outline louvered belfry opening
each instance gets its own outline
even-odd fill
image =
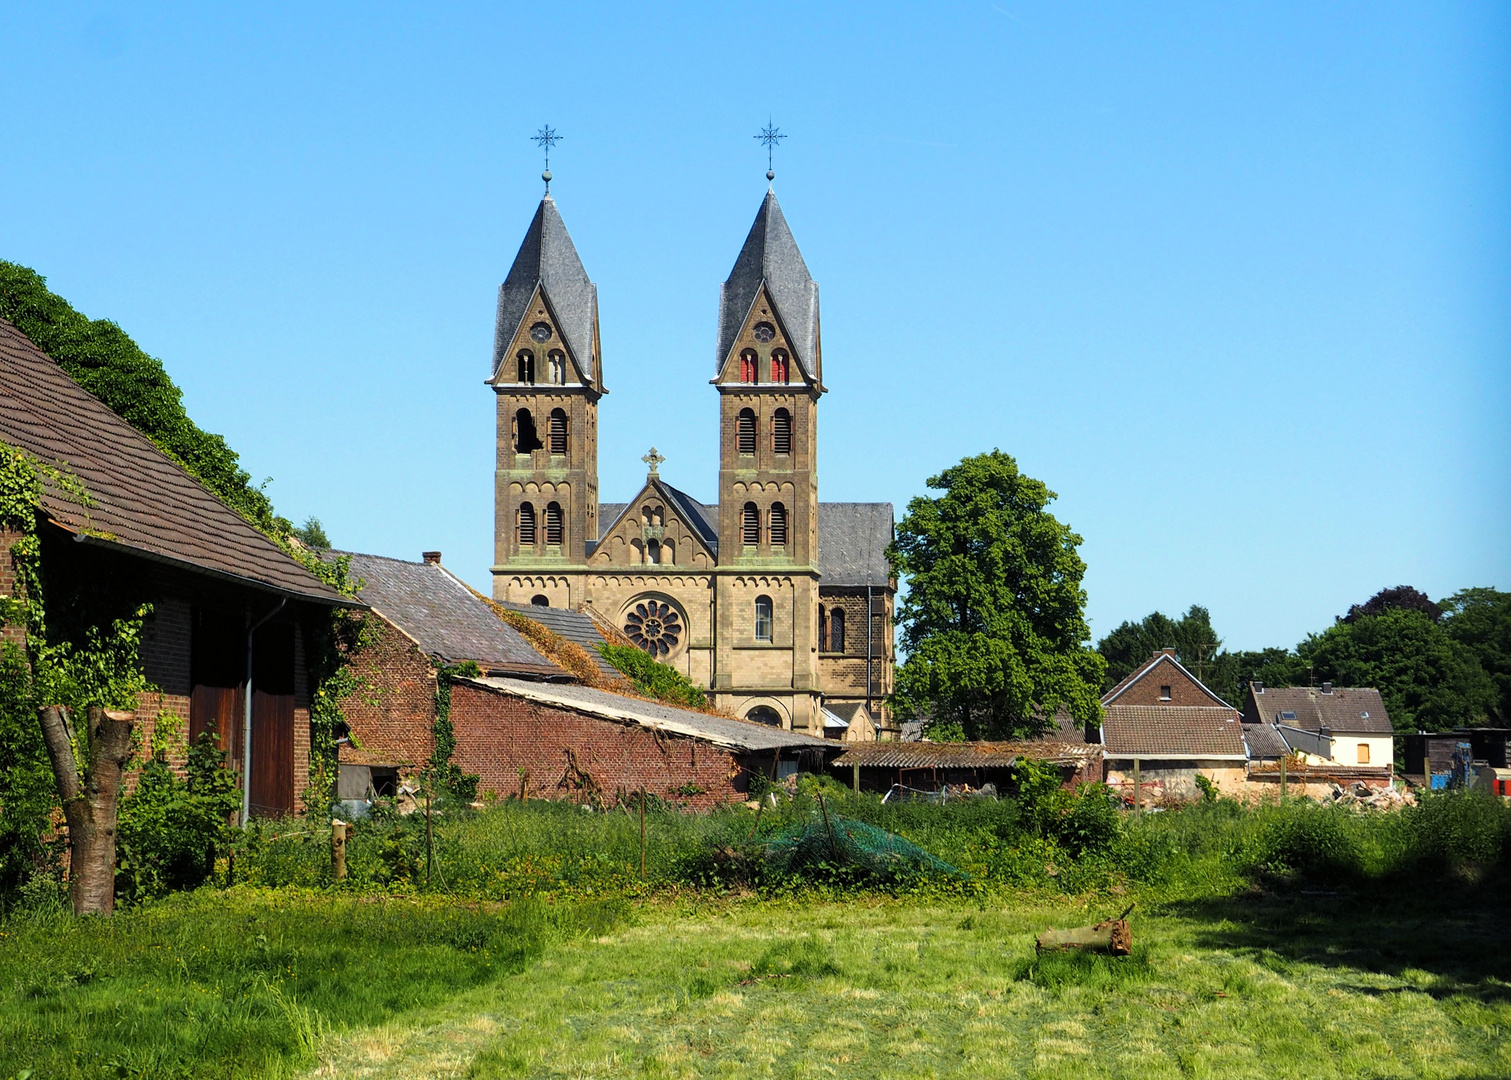
[[[787,512],[784,504],[778,502],[773,504],[770,511],[770,543],[773,548],[785,547],[787,543]]]
[[[756,503],[745,503],[742,513],[742,542],[745,546],[754,547],[759,544],[760,528],[760,515]]]
[[[539,438],[533,416],[528,409],[522,408],[516,411],[515,420],[515,452],[521,454],[526,454],[541,448],[542,444]]]
[[[565,455],[568,451],[568,420],[565,410],[556,407],[549,415],[549,446],[551,455]]]
[[[548,546],[560,546],[563,542],[563,512],[559,503],[551,502],[545,509],[545,541]]]
[[[792,440],[792,416],[786,408],[778,408],[773,416],[772,437],[773,453],[777,455],[790,455]]]
[[[743,455],[754,455],[756,450],[756,419],[753,410],[748,408],[740,410],[737,420],[737,451]]]
[[[518,542],[522,545],[534,545],[536,541],[537,522],[535,509],[532,503],[521,503],[517,513],[518,523]]]

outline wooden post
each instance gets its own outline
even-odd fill
[[[1140,773],[1140,764],[1139,760],[1136,756],[1133,760],[1134,782],[1134,809],[1136,813],[1141,813],[1142,807]]]
[[[640,850],[640,876],[643,881],[646,875],[646,839],[645,816],[645,792],[642,787],[639,802]]]
[[[832,856],[837,860],[839,857],[839,852],[835,840],[825,801],[821,792],[819,792],[818,797],[829,840]]]
[[[332,820],[332,849],[333,871],[335,880],[340,881],[347,879],[346,845],[348,825],[340,820]]]
[[[428,781],[426,787],[426,874],[427,888],[431,883],[433,864],[433,826],[431,808],[432,802],[430,789]]]
[[[1284,754],[1280,760],[1279,768],[1280,786],[1280,797],[1283,802],[1287,794],[1287,774],[1286,770],[1287,766],[1286,761],[1288,754]]]
[[[39,719],[68,829],[70,852],[70,896],[75,914],[112,914],[114,897],[118,808],[122,773],[132,751],[131,735],[136,713],[111,711],[93,705],[87,710],[85,731],[76,734],[69,710],[55,705],[39,708]],[[78,743],[83,761],[75,759],[74,743]]]
[[[857,763],[852,765],[852,788],[857,794],[860,790],[860,765]]]
[[[527,799],[527,789],[529,774],[528,770],[520,768],[519,773],[520,780],[519,801],[522,805]]]

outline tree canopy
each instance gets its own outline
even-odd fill
[[[1106,689],[1110,688],[1144,664],[1157,651],[1164,648],[1173,648],[1179,661],[1215,692],[1231,701],[1227,694],[1236,677],[1236,655],[1221,650],[1222,640],[1213,628],[1209,611],[1204,606],[1192,605],[1180,619],[1172,619],[1157,610],[1138,622],[1126,621],[1097,642],[1096,649],[1107,660]]]
[[[1462,590],[1440,604],[1447,616],[1444,622],[1451,637],[1474,653],[1495,688],[1495,698],[1490,710],[1490,718],[1496,726],[1511,726],[1511,593],[1489,588],[1481,587]]]
[[[1363,618],[1378,616],[1390,610],[1407,610],[1419,612],[1434,622],[1439,622],[1443,614],[1441,606],[1434,602],[1423,592],[1410,586],[1402,585],[1381,590],[1363,604],[1352,605],[1340,621],[1352,624]]]
[[[290,523],[276,515],[268,496],[255,485],[223,437],[203,431],[189,418],[183,406],[181,390],[170,379],[160,360],[145,353],[114,321],[89,319],[47,288],[45,278],[26,267],[0,259],[0,313],[61,366],[66,373],[183,466],[226,503],[271,536],[281,537],[289,532]]]
[[[897,671],[894,701],[902,716],[926,718],[933,737],[1002,738],[1037,731],[1062,706],[1079,722],[1100,723],[1099,695],[1105,670],[1104,658],[1086,646],[1091,634],[1084,615],[1086,596],[1081,584],[1086,567],[1076,550],[1083,540],[1045,509],[1056,496],[1041,482],[1023,475],[1012,457],[998,450],[964,460],[927,481],[927,486],[944,494],[912,499],[888,553],[894,572],[907,579],[907,593],[897,612],[907,659]]]

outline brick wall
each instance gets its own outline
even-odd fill
[[[23,534],[6,530],[0,530],[0,597],[19,598],[20,590],[14,561],[11,550],[12,546],[22,538]],[[0,642],[11,642],[21,645],[25,640],[25,628],[6,624],[0,626]]]
[[[534,703],[467,683],[457,683],[452,690],[451,716],[458,742],[455,761],[463,770],[480,775],[479,792],[505,796],[520,791],[520,768],[528,771],[528,796],[533,798],[585,800],[589,791],[569,781],[574,755],[577,769],[591,777],[609,804],[640,790],[700,810],[747,798],[747,778],[736,756],[693,739],[657,734],[638,726],[600,719],[567,709]],[[679,795],[675,790],[689,784],[704,790],[700,795]]]
[[[343,746],[339,759],[346,764],[398,766],[403,774],[422,766],[432,752],[435,711],[436,671],[430,659],[413,641],[376,613],[370,615],[369,643],[349,661],[361,687],[356,694],[341,704],[347,721],[361,748]]]
[[[1114,701],[1119,705],[1143,705],[1214,706],[1218,704],[1194,677],[1189,676],[1173,663],[1159,663],[1150,669],[1146,675],[1124,689]],[[1169,686],[1171,695],[1167,701],[1161,698],[1162,686]]]

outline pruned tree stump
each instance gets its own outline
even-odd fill
[[[1131,906],[1119,916],[1091,926],[1062,930],[1049,928],[1036,937],[1036,951],[1041,953],[1051,951],[1086,950],[1116,956],[1130,955],[1132,950],[1131,928],[1126,917],[1132,910]]]

